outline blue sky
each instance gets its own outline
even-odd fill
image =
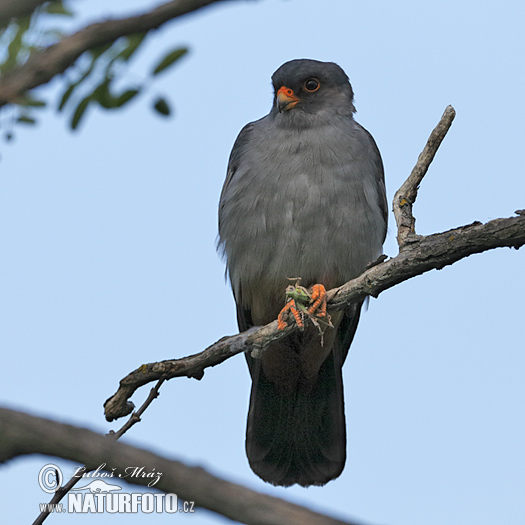
[[[509,216],[525,206],[523,158],[525,9],[522,2],[356,2],[345,0],[263,0],[225,3],[172,23],[151,36],[131,66],[128,80],[144,78],[154,58],[175,45],[189,45],[191,53],[156,81],[149,94],[168,94],[176,109],[175,119],[158,118],[141,98],[119,113],[90,112],[78,133],[69,132],[64,117],[48,110],[35,129],[18,129],[14,145],[2,145],[0,171],[0,339],[4,367],[0,403],[103,432],[121,427],[104,421],[102,406],[123,376],[143,363],[196,353],[223,336],[236,333],[234,305],[215,246],[217,205],[231,146],[243,125],[268,113],[271,103],[270,75],[286,60],[303,57],[335,61],[347,71],[356,94],[357,120],[375,136],[384,160],[389,201],[409,173],[430,132],[449,103],[458,114],[421,188],[415,208],[417,232],[425,235],[472,222]],[[364,314],[344,371],[349,456],[343,476],[322,488],[275,488],[261,482],[249,469],[243,449],[249,390],[248,374],[242,355],[206,371],[202,382],[180,378],[163,385],[160,395],[124,441],[206,468],[217,475],[325,512],[374,524],[409,525],[523,523],[525,519],[525,456],[523,312],[525,251],[502,249],[470,257],[450,267],[415,278],[383,293]],[[13,461],[0,469],[0,493],[10,495],[2,511],[7,523],[30,523],[47,497],[37,485],[38,470],[50,459],[36,456]],[[47,523],[146,523],[149,515],[50,516]],[[105,1],[78,2],[83,22],[109,14]],[[208,512],[177,517],[197,525],[221,521]],[[395,226],[392,216],[384,253],[396,255]],[[62,82],[57,78],[40,92],[55,100]],[[113,14],[133,12],[145,3],[133,0],[124,8],[112,5]],[[133,397],[138,406],[147,395],[147,387]],[[61,461],[65,473],[74,465]],[[173,518],[161,514],[155,523]]]

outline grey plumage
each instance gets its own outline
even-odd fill
[[[321,282],[328,290],[357,276],[381,254],[387,223],[387,213],[382,160],[372,136],[354,120],[353,91],[344,72],[337,64],[306,60],[295,60],[282,65],[272,77],[275,94],[273,107],[269,115],[246,126],[239,135],[232,151],[219,206],[219,246],[226,257],[228,273],[237,305],[240,330],[273,321],[284,304],[284,292],[290,277],[301,277],[304,287]],[[274,344],[260,361],[248,360],[253,382],[248,423],[246,448],[251,467],[263,479],[277,485],[298,483],[302,485],[323,484],[339,475],[344,465],[346,444],[341,368],[356,330],[361,304],[354,304],[345,313],[333,317],[335,328],[328,331],[322,347],[317,331],[310,328]],[[284,85],[289,96],[278,95]]]

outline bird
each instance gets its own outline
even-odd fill
[[[285,63],[272,75],[273,103],[269,114],[245,126],[238,135],[229,158],[226,178],[219,201],[219,230],[217,247],[224,258],[236,305],[238,326],[241,331],[273,321],[282,309],[290,277],[299,277],[306,288],[319,284],[326,289],[337,287],[359,275],[381,255],[387,229],[387,205],[382,158],[373,137],[354,118],[354,94],[347,75],[337,63],[297,58]],[[245,354],[252,382],[246,433],[246,451],[250,467],[262,480],[277,486],[321,486],[338,477],[344,469],[346,458],[346,426],[344,408],[342,369],[357,327],[363,301],[350,303],[346,310],[331,315],[333,328],[326,328],[323,338],[312,323],[271,344],[259,360]]]

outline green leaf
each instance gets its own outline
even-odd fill
[[[111,77],[106,77],[101,83],[100,85],[96,87],[92,94],[92,99],[100,104],[103,108],[110,109],[115,107],[115,103],[111,94],[109,90],[109,86],[111,81]]]
[[[22,123],[33,125],[36,123],[36,120],[33,118],[26,115],[22,115],[17,118],[17,122]]]
[[[90,74],[93,70],[95,65],[96,60],[97,59],[93,58],[90,65],[78,79],[70,84],[63,94],[58,107],[58,111],[62,111],[62,110],[74,91]]]
[[[91,94],[80,101],[73,115],[70,125],[73,130],[77,128],[81,119],[85,113],[86,110],[89,104],[92,101]]]
[[[25,93],[22,97],[19,98],[19,102],[18,103],[23,106],[36,107],[44,107],[46,106],[46,102],[35,98],[31,95],[29,93]]]
[[[157,98],[154,104],[154,109],[160,114],[164,116],[168,116],[171,114],[171,110],[165,98],[161,97]]]
[[[58,108],[58,111],[62,111],[62,110],[72,94],[75,88],[77,87],[78,83],[73,83],[69,85],[69,86],[63,94],[60,101]]]
[[[165,56],[157,65],[151,74],[156,75],[164,70],[175,62],[188,52],[188,48],[179,48],[172,51]]]
[[[30,23],[30,16],[26,16],[17,20],[18,29],[17,29],[15,34],[8,47],[7,59],[3,63],[0,68],[1,71],[5,71],[8,70],[17,64],[18,54],[23,48],[23,38],[25,33],[29,27]]]
[[[119,96],[115,97],[116,101],[116,106],[114,107],[120,107],[124,105],[136,96],[140,91],[139,89],[131,89],[124,92]]]
[[[107,109],[115,109],[121,107],[133,98],[139,93],[139,89],[130,89],[125,91],[119,95],[113,95],[110,90],[111,77],[106,77],[100,85],[93,91],[92,96],[93,100],[95,100],[103,107]]]
[[[127,43],[126,47],[119,53],[118,53],[117,57],[125,61],[129,60],[129,59],[134,53],[138,48],[143,41],[147,33],[138,33],[126,37]]]
[[[63,5],[62,0],[57,0],[50,3],[45,7],[44,6],[43,11],[49,14],[53,14],[62,15],[70,17],[74,16],[73,12],[68,9]]]
[[[92,56],[93,60],[95,60],[111,47],[112,47],[113,43],[108,43],[110,44],[105,44],[94,48],[88,51],[91,56]]]

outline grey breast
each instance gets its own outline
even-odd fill
[[[227,258],[227,267],[235,294],[243,303],[250,302],[245,292],[265,285],[283,286],[290,277],[302,277],[304,283],[327,280],[329,286],[341,284],[362,272],[367,263],[376,259],[381,253],[386,227],[382,203],[384,199],[383,172],[380,155],[371,136],[351,118],[341,118],[325,127],[296,130],[282,129],[274,125],[268,116],[254,123],[247,137],[238,147],[235,171],[222,192],[220,207],[220,240]]]

